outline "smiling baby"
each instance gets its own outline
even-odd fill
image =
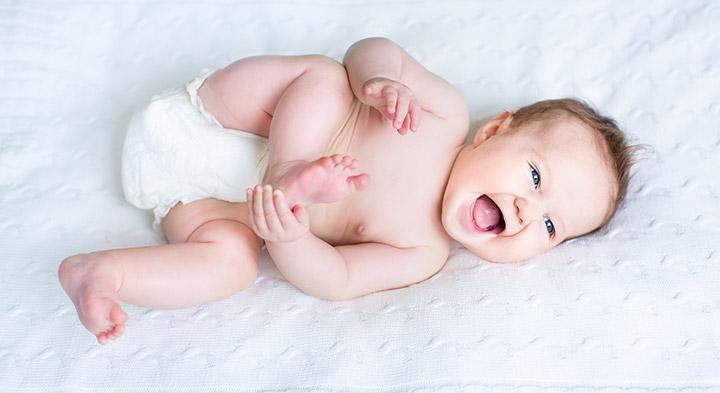
[[[127,318],[120,301],[152,308],[180,308],[222,299],[250,287],[256,279],[260,252],[263,244],[277,268],[290,283],[311,296],[334,300],[349,299],[378,291],[404,287],[431,277],[445,265],[453,238],[482,259],[504,263],[531,259],[568,240],[599,229],[613,216],[627,189],[631,151],[616,123],[577,99],[546,100],[497,116],[482,126],[468,145],[469,111],[461,94],[445,80],[428,71],[391,40],[371,37],[351,45],[342,63],[321,55],[261,56],[240,59],[223,68],[203,74],[186,85],[155,96],[130,122],[123,150],[122,181],[126,199],[137,208],[153,210],[155,228],[163,232],[169,244],[91,252],[67,257],[59,267],[60,282],[77,309],[81,322],[102,344],[123,334]]]

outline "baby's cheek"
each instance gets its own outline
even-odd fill
[[[513,236],[506,237],[498,236],[488,241],[478,249],[479,253],[484,254],[483,258],[498,263],[510,263],[527,261],[546,252],[549,247],[548,243],[543,241],[537,235],[527,230],[525,230]]]

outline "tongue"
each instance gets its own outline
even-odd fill
[[[500,223],[502,214],[497,206],[490,198],[484,195],[477,199],[473,211],[474,219],[478,227],[487,230],[491,230]]]

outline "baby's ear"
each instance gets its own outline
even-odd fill
[[[502,127],[508,127],[512,119],[512,113],[508,111],[504,111],[481,127],[476,133],[473,141],[473,145],[477,146],[486,140],[492,137],[497,134],[498,130]]]

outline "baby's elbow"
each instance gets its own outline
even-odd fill
[[[368,50],[375,50],[378,48],[388,49],[391,48],[399,48],[399,45],[390,39],[386,37],[378,36],[370,37],[359,40],[353,43],[348,49],[343,60],[347,58],[348,54],[361,51],[364,52]]]

